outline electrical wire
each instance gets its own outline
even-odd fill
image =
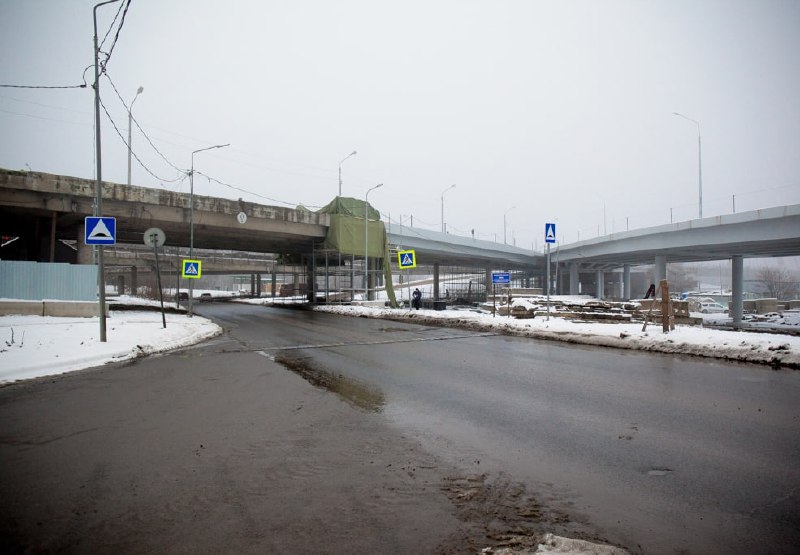
[[[124,136],[111,116],[105,105],[101,99],[100,103],[106,115],[120,138],[143,169],[153,177],[162,182],[174,183],[182,179],[180,176],[174,179],[166,179],[159,176],[148,168],[130,147]]]
[[[65,89],[86,88],[87,84],[85,83],[81,85],[57,86],[33,85],[20,85],[4,84],[0,84],[0,87],[5,88],[28,89]]]
[[[286,205],[291,207],[301,205],[313,208],[321,208],[321,206],[311,205],[307,205],[300,203],[294,203],[280,200],[269,197],[226,183],[196,170],[195,173],[204,177],[213,182],[228,188],[234,190],[248,194],[273,202]]]
[[[130,107],[128,106],[110,77],[106,72],[105,76],[111,85],[120,101],[126,109],[132,120],[136,125],[139,130],[156,153],[170,166],[174,169],[180,172],[184,172],[185,171],[174,164],[156,147],[148,135],[147,135],[138,122],[131,113]]]
[[[114,42],[111,43],[111,48],[108,49],[108,54],[106,54],[106,59],[103,63],[103,73],[105,73],[107,64],[111,60],[111,56],[114,52],[114,48],[117,44],[117,40],[119,39],[119,35],[122,30],[122,26],[125,25],[125,17],[128,13],[128,9],[131,4],[131,0],[128,0],[125,4],[125,8],[122,13],[122,17],[119,22],[119,27],[117,27],[117,31],[114,37]],[[114,21],[118,20],[114,16]],[[115,24],[111,23],[112,27]],[[122,6],[119,7],[122,9]],[[116,12],[119,14],[119,11]]]

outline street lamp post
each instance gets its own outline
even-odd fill
[[[380,183],[370,188],[365,195],[365,263],[365,300],[369,301],[368,263],[368,226],[369,222],[368,211],[368,195],[373,190],[382,187],[384,183]]]
[[[702,157],[701,138],[700,123],[693,119],[689,118],[681,113],[673,112],[673,114],[694,123],[697,127],[698,139],[698,176],[699,198],[699,218],[703,218],[702,205]]]
[[[507,210],[504,214],[504,245],[507,244],[506,241],[506,215],[512,210],[516,208],[517,207],[513,206]]]
[[[191,154],[190,187],[190,247],[189,258],[193,260],[193,213],[194,209],[193,196],[194,155],[199,152],[227,147],[230,144],[223,144],[221,145],[216,145],[193,151]],[[193,317],[193,280],[190,280],[189,284],[188,307],[188,316]]]
[[[340,161],[339,166],[339,182],[338,180],[339,187],[338,196],[342,196],[342,166],[343,162],[347,160],[349,158],[357,154],[356,150],[350,153],[350,154]]]
[[[446,233],[446,230],[444,218],[444,193],[457,186],[454,184],[442,191],[441,196],[441,221],[442,233]]]
[[[130,186],[131,184],[131,167],[132,145],[132,111],[133,105],[138,97],[143,91],[143,87],[139,86],[133,100],[132,101],[128,110],[128,160],[127,185]]]

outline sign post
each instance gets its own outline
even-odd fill
[[[200,279],[202,272],[202,260],[183,259],[182,262],[182,272],[181,277],[189,279]],[[193,316],[193,282],[190,282],[188,304],[188,318]]]
[[[551,250],[551,244],[556,242],[556,230],[555,223],[545,223],[545,242],[547,246],[547,251],[546,290],[547,315],[546,320],[549,321],[550,311],[550,290],[551,286],[550,281],[551,259],[550,260]]]
[[[496,314],[496,285],[499,284],[509,285],[509,297],[510,295],[510,272],[492,272],[493,298],[493,318]],[[510,301],[509,303],[509,318],[510,316]]]
[[[417,260],[416,259],[415,250],[400,250],[398,253],[398,264],[400,270],[415,268]],[[407,286],[409,309],[411,309],[411,299],[410,280],[407,278]]]
[[[116,244],[116,218],[112,217],[93,216],[85,218],[85,245],[97,245],[99,318],[100,326],[99,333],[101,342],[107,342],[105,307],[105,280],[103,246]],[[97,205],[99,208],[101,200],[99,171],[98,170],[97,185]],[[98,156],[98,166],[101,164]],[[98,140],[98,152],[100,148]]]
[[[153,247],[154,251],[156,265],[157,285],[159,292],[159,296],[161,308],[163,329],[165,329],[166,325],[163,298],[163,292],[161,282],[158,253],[158,247],[164,246],[165,240],[165,234],[160,228],[150,228],[144,232],[144,244]]]

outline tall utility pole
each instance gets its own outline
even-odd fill
[[[703,218],[702,203],[703,205],[702,194],[702,156],[701,135],[700,124],[699,122],[680,113],[673,112],[673,114],[695,124],[697,128],[698,140],[698,178],[699,200],[699,218]]]
[[[95,94],[95,130],[96,152],[96,194],[94,216],[102,216],[102,169],[100,116],[99,71],[99,53],[97,23],[97,9],[104,5],[120,1],[121,0],[108,0],[94,6],[93,12],[94,34],[93,40],[94,48],[94,66],[95,80],[94,84]],[[107,342],[105,308],[104,245],[97,245],[98,280],[99,318],[100,326],[99,333],[101,342]]]
[[[133,105],[138,97],[143,91],[143,87],[141,85],[137,90],[136,94],[129,107],[128,112],[128,160],[127,185],[130,186],[131,184],[131,171],[132,163],[131,165],[132,149],[132,111]]]

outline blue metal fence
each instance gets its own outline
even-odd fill
[[[97,265],[79,265],[60,263],[43,263],[24,261],[0,261],[0,298],[30,300],[50,300],[97,301]]]

